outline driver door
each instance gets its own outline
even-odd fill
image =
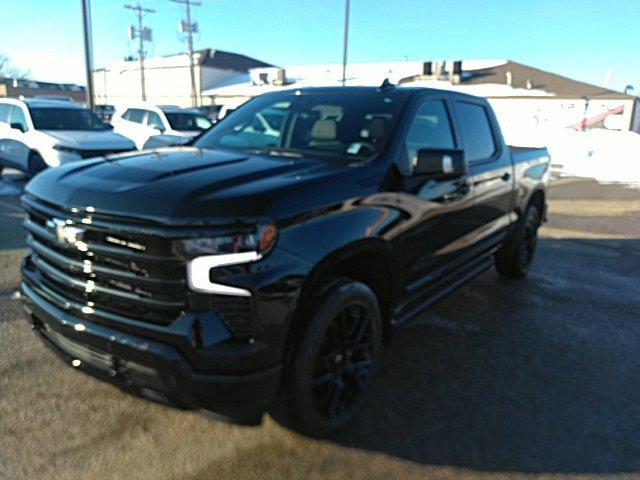
[[[412,164],[420,148],[449,150],[460,149],[461,145],[453,131],[450,105],[445,99],[429,96],[420,101],[414,111],[412,119],[406,131],[400,162],[401,170],[405,175],[402,188],[398,195],[398,206],[407,219],[402,233],[396,240],[396,251],[401,252],[400,269],[404,276],[404,291],[400,309],[409,308],[430,292],[446,268],[465,247],[461,239],[479,226],[473,214],[473,189],[466,174],[459,178],[451,179],[437,179],[414,175],[412,171]]]

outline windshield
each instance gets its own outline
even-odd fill
[[[278,95],[277,99],[269,95],[258,97],[240,108],[231,115],[226,117],[213,129],[196,142],[196,146],[204,148],[222,148],[246,151],[256,151],[269,154],[308,155],[341,159],[361,159],[368,158],[379,152],[388,137],[391,125],[401,106],[402,99],[382,93],[362,93],[328,94]]]
[[[103,122],[99,117],[89,110],[76,108],[36,108],[30,107],[29,110],[35,129],[40,130],[63,130],[86,131],[99,131],[108,130],[110,127]]]
[[[205,116],[197,113],[179,112],[164,112],[167,119],[172,129],[180,131],[201,131],[206,130],[212,126],[212,122]]]

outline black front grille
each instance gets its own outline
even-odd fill
[[[129,151],[129,149],[119,149],[115,150],[112,149],[108,150],[80,150],[78,151],[81,157],[84,159],[103,156],[111,154],[122,153]]]
[[[115,228],[93,225],[90,215],[72,214],[29,198],[23,202],[28,214],[23,226],[29,231],[28,244],[32,253],[25,262],[25,281],[55,297],[63,299],[71,305],[80,306],[83,313],[90,314],[95,311],[107,312],[133,319],[167,326],[186,309],[187,288],[184,260],[172,252],[171,243],[151,234],[133,233],[123,230],[121,223]]]

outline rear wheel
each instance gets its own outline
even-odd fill
[[[377,365],[381,348],[382,331],[380,310],[377,298],[371,289],[361,282],[345,279],[335,279],[318,295],[307,330],[294,355],[284,393],[273,417],[280,421],[285,420],[287,426],[307,435],[318,437],[330,436],[348,424],[358,413],[366,396]]]
[[[534,258],[537,247],[538,235],[538,231],[541,217],[539,209],[536,205],[531,204],[527,209],[524,216],[519,220],[514,229],[496,256],[496,269],[502,275],[511,278],[522,278],[528,273]]]
[[[42,157],[39,153],[34,151],[29,155],[28,162],[28,172],[31,176],[35,176],[38,173],[47,168],[47,166]]]

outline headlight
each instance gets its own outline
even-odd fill
[[[210,238],[189,239],[178,241],[175,247],[176,253],[188,260],[187,267],[188,285],[194,291],[224,295],[250,296],[250,292],[247,290],[211,282],[210,277],[210,271],[214,268],[253,262],[261,259],[275,244],[277,237],[277,228],[271,224],[256,228],[254,232]]]
[[[53,148],[54,149],[62,152],[76,154],[76,155],[80,155],[80,151],[78,149],[61,145],[54,145]]]

